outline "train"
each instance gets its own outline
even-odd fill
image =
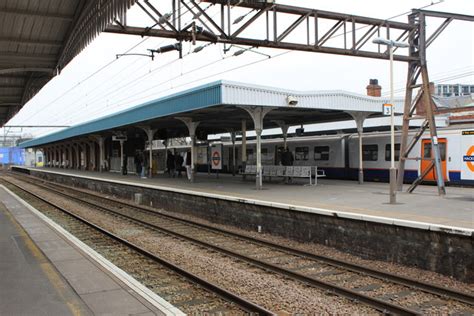
[[[288,137],[287,145],[294,158],[293,166],[316,166],[319,170],[323,170],[328,179],[358,180],[359,166],[359,139],[357,133],[341,133],[332,135],[300,136]],[[465,126],[453,126],[438,129],[438,140],[442,163],[442,172],[446,184],[474,186],[474,129],[470,126]],[[368,181],[389,182],[390,155],[390,132],[364,132],[362,149],[364,180]],[[432,157],[431,140],[429,133],[425,132],[412,150],[409,156],[420,158],[406,161],[405,170],[405,182],[412,183],[430,165]],[[242,172],[242,164],[241,141],[236,141],[235,148],[230,141],[219,141],[222,146],[222,173]],[[262,165],[280,165],[284,142],[282,138],[262,139]],[[208,142],[197,146],[197,170],[201,172],[208,171],[210,164],[210,154]],[[246,146],[247,160],[248,165],[256,164],[255,140],[249,139]],[[395,161],[399,161],[401,131],[395,131]],[[154,154],[159,163],[158,170],[164,170],[164,147]],[[189,146],[175,146],[167,148],[180,155],[189,150]],[[425,176],[424,181],[428,183],[437,181],[433,170]],[[409,140],[415,135],[415,131],[410,131]],[[235,149],[235,165],[233,162]]]
[[[0,165],[16,165],[35,166],[35,165],[39,167],[43,166],[43,157],[42,153],[38,151],[36,154],[36,164],[35,161],[35,152],[31,149],[26,149],[19,147],[0,147]]]

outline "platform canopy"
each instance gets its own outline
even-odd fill
[[[157,131],[156,138],[161,139],[176,137],[188,136],[188,130],[181,118],[186,118],[199,123],[197,130],[197,135],[205,135],[223,133],[234,131],[240,131],[242,127],[242,119],[246,121],[248,131],[254,128],[254,123],[245,108],[250,109],[260,107],[267,109],[272,109],[265,117],[263,124],[264,129],[279,127],[282,122],[290,126],[294,125],[320,123],[348,120],[353,118],[352,113],[363,113],[371,117],[382,116],[382,105],[388,102],[388,98],[376,97],[371,97],[343,91],[330,91],[308,92],[296,91],[225,81],[218,81],[148,102],[120,112],[78,125],[19,144],[23,147],[38,147],[49,144],[87,136],[92,134],[106,136],[114,134],[118,132],[125,133],[140,127],[146,127]],[[395,104],[397,114],[402,112],[403,106],[403,98],[397,98]]]
[[[10,119],[52,78],[56,75],[78,54],[110,23],[124,15],[126,11],[137,0],[11,0],[9,1],[0,1],[0,128]]]

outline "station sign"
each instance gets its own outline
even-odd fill
[[[461,152],[462,156],[461,171],[461,180],[474,180],[474,129],[469,131],[462,131],[461,142]]]
[[[113,135],[112,137],[112,141],[127,141],[127,136],[121,135]]]
[[[214,170],[221,170],[222,168],[222,145],[220,144],[213,144],[211,147],[211,168]]]
[[[392,104],[383,104],[382,112],[384,116],[385,115],[388,116],[392,114],[393,106]]]

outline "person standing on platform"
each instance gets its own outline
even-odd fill
[[[167,162],[166,162],[169,175],[169,177],[173,176],[173,177],[175,176],[174,171],[175,173],[175,158],[173,154],[168,149],[167,158]]]
[[[127,175],[127,171],[128,173],[127,168],[128,168],[127,163],[127,159],[128,161],[126,154],[123,159],[122,175]]]
[[[294,158],[292,152],[291,153],[287,147],[282,154],[282,156],[281,161],[283,166],[292,166],[294,161]],[[287,183],[291,182],[291,178],[289,176],[285,176],[285,183]]]
[[[134,162],[136,169],[135,168],[137,176],[139,176],[140,178],[142,168],[142,164],[140,152],[137,149],[136,153],[135,151]]]
[[[187,151],[185,156],[185,160],[186,170],[188,180],[191,180],[192,171],[191,167],[191,163],[192,159],[191,158],[191,152],[189,151]]]
[[[182,175],[181,173],[183,168],[183,164],[184,160],[182,155],[178,153],[176,156],[175,161],[175,165],[178,176],[179,177],[183,176]]]

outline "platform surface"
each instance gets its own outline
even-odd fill
[[[318,179],[318,186],[306,186],[307,179],[297,179],[293,184],[284,184],[282,180],[275,179],[270,182],[264,181],[264,190],[256,190],[254,178],[243,181],[241,176],[233,176],[226,174],[221,174],[217,179],[215,174],[198,173],[193,184],[188,181],[184,172],[182,177],[171,178],[165,174],[157,175],[150,179],[142,179],[135,175],[122,175],[117,173],[107,172],[77,171],[79,170],[48,168],[30,168],[46,172],[55,172],[114,181],[123,181],[137,185],[144,185],[177,190],[187,190],[202,194],[210,194],[246,200],[250,202],[255,201],[284,204],[288,207],[319,208],[336,212],[345,212],[367,216],[390,218],[400,220],[462,228],[470,230],[474,230],[474,188],[446,187],[447,194],[444,198],[437,195],[437,186],[425,185],[418,186],[414,193],[398,192],[396,205],[389,204],[389,185],[385,183],[367,182],[363,184],[354,181]]]
[[[79,249],[72,245],[0,186],[0,278],[0,315],[162,315],[162,313],[101,267]]]

